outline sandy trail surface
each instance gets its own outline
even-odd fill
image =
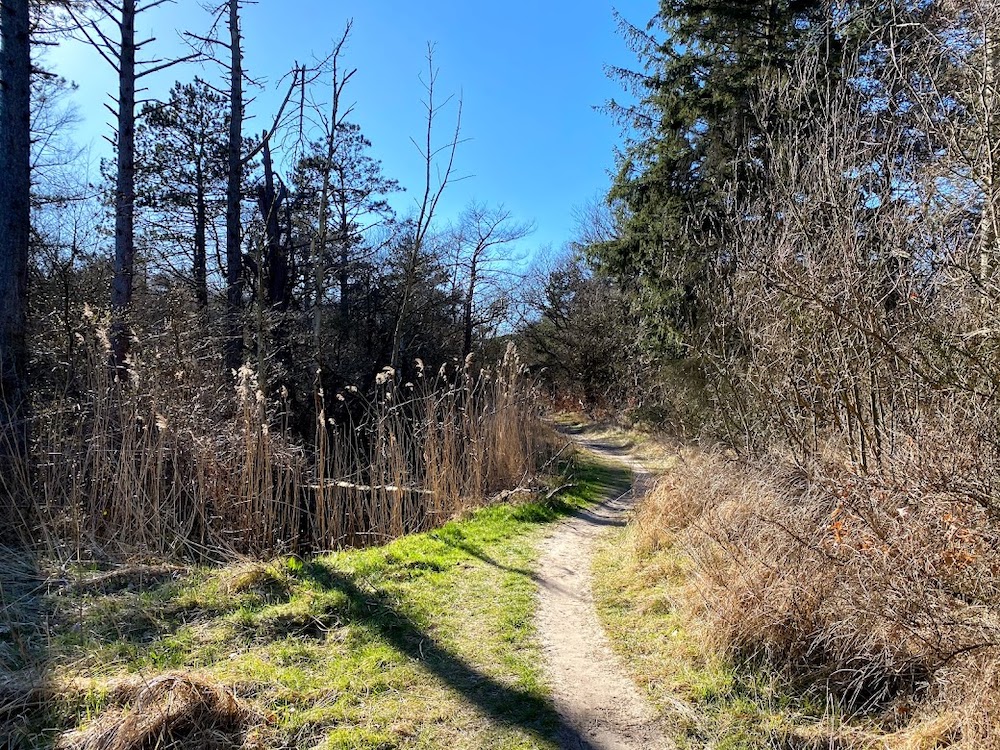
[[[633,488],[623,494],[615,490],[596,507],[578,512],[562,523],[543,544],[539,565],[540,592],[537,624],[547,663],[547,672],[556,706],[564,725],[559,738],[561,747],[576,750],[656,750],[675,747],[663,735],[657,714],[625,672],[599,622],[592,593],[591,568],[595,543],[604,535],[625,524],[630,511],[651,477],[645,468],[625,450],[601,441],[579,440],[583,448],[628,466],[634,473]]]

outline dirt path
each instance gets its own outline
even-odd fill
[[[579,512],[558,527],[544,543],[539,564],[540,591],[537,624],[547,661],[547,669],[556,706],[565,724],[559,739],[562,747],[577,750],[655,750],[674,747],[664,737],[658,725],[656,714],[635,685],[624,672],[599,622],[593,599],[590,572],[595,541],[614,527],[624,525],[628,514],[650,474],[623,450],[604,443],[581,441],[583,447],[629,466],[635,474],[633,489],[618,497],[610,497],[591,510]]]

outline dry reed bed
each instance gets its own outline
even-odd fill
[[[111,382],[98,334],[90,348],[84,387],[36,410],[31,463],[0,479],[7,493],[29,498],[36,513],[33,535],[49,553],[61,558],[186,557],[225,559],[242,555],[261,556],[376,543],[443,523],[500,490],[521,485],[534,472],[539,433],[535,393],[513,347],[493,370],[474,370],[471,363],[426,374],[421,363],[413,382],[403,382],[387,368],[379,377],[374,392],[365,395],[353,388],[334,394],[315,393],[314,429],[305,437],[290,427],[289,404],[245,368],[238,373],[235,392],[220,389],[205,362],[166,359],[153,352],[133,364],[130,383]]]
[[[677,465],[646,498],[638,519],[640,544],[647,552],[669,548],[684,572],[685,587],[677,593],[677,605],[707,625],[715,640],[710,646],[744,660],[764,659],[780,668],[798,688],[828,690],[844,711],[877,719],[888,733],[885,743],[893,747],[938,747],[913,739],[933,725],[934,742],[969,748],[1000,747],[1000,523],[994,509],[942,486],[940,468],[953,459],[914,453],[876,475],[865,475],[850,464],[828,456],[804,468],[777,461],[751,466],[713,450],[684,449]]]

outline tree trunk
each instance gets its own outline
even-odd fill
[[[984,35],[980,80],[976,82],[980,100],[982,131],[979,135],[983,141],[983,158],[978,166],[981,185],[984,195],[984,204],[980,230],[980,276],[991,315],[996,304],[997,290],[995,280],[996,268],[1000,254],[1000,123],[1000,33],[993,26],[991,17],[983,18]]]
[[[416,271],[416,266],[418,259],[419,247],[416,247],[409,258],[400,308],[395,322],[390,359],[390,366],[394,371],[398,371],[402,353],[402,343],[405,325],[410,312],[410,302]]]
[[[265,229],[264,248],[258,270],[260,280],[258,306],[258,352],[267,355],[260,361],[273,360],[277,366],[274,384],[277,390],[283,387],[290,395],[290,400],[295,400],[291,375],[294,369],[288,326],[288,311],[291,300],[291,272],[290,259],[291,219],[287,212],[287,189],[275,179],[269,143],[265,132],[263,144],[264,185],[258,189],[258,203]],[[287,229],[285,237],[289,242],[283,244],[281,215],[283,205],[286,209]],[[270,332],[273,350],[267,353],[267,333]],[[258,378],[263,378],[261,364]]]
[[[120,29],[121,35],[117,121],[117,167],[115,201],[115,250],[111,296],[112,325],[111,330],[111,365],[119,375],[123,373],[129,346],[129,310],[133,297],[135,252],[134,242],[135,160],[134,156],[135,134],[135,85],[136,80],[135,61],[135,28],[136,0],[122,0]]]
[[[196,303],[199,314],[206,314],[208,306],[207,271],[207,212],[204,179],[202,166],[200,160],[196,167],[196,196],[194,238],[194,251],[192,271]]]
[[[230,122],[228,152],[228,177],[226,199],[226,275],[227,279],[225,365],[228,373],[234,373],[241,365],[243,351],[242,314],[243,280],[241,235],[242,143],[243,101],[242,76],[242,55],[238,0],[229,0],[229,20],[231,56]]]
[[[0,6],[0,33],[3,37],[0,52],[0,144],[0,442],[0,456],[11,450],[15,456],[23,455],[27,445],[27,372],[26,311],[30,214],[30,45],[28,0],[4,0]]]
[[[462,359],[465,360],[472,352],[473,336],[474,330],[473,315],[475,295],[475,289],[477,281],[477,264],[475,258],[473,259],[470,272],[470,276],[463,307],[463,340]]]
[[[349,293],[350,271],[350,224],[346,206],[346,189],[342,184],[341,188],[340,225],[339,229],[340,251],[338,277],[340,296],[339,306],[340,310],[340,321],[342,330],[346,331],[348,327],[350,314]]]
[[[281,241],[281,206],[284,201],[285,193],[284,187],[277,187],[275,182],[270,148],[266,132],[263,150],[264,186],[259,191],[258,198],[259,208],[265,229],[265,240],[266,252],[263,265],[260,270],[265,280],[265,296],[263,300],[264,305],[274,311],[283,312],[287,310],[288,304],[287,286],[289,273],[287,252]]]
[[[313,250],[314,297],[313,314],[313,344],[314,370],[319,371],[322,361],[322,302],[325,290],[326,268],[326,249],[328,237],[328,210],[332,163],[335,151],[336,128],[335,123],[328,138],[326,160],[323,166],[323,179],[320,198],[318,235]],[[334,106],[334,118],[336,115],[336,106]]]

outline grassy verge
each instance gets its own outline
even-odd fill
[[[595,598],[601,620],[616,650],[624,657],[633,677],[668,719],[680,748],[712,747],[721,750],[755,750],[768,747],[797,748],[842,747],[829,741],[841,722],[831,717],[821,696],[796,693],[784,680],[761,664],[737,663],[712,648],[712,637],[703,624],[675,606],[678,589],[692,585],[685,559],[669,548],[650,553],[639,553],[635,528],[626,528],[603,541],[594,559]]]
[[[574,470],[575,486],[552,501],[494,505],[433,531],[367,550],[339,552],[308,561],[293,558],[214,569],[140,569],[139,578],[82,573],[52,588],[46,599],[51,620],[44,630],[45,706],[28,718],[7,715],[7,722],[19,721],[22,744],[52,745],[60,729],[94,727],[141,704],[151,685],[180,678],[208,717],[207,705],[218,715],[236,699],[227,715],[237,730],[215,732],[221,746],[356,748],[555,748],[551,738],[558,724],[540,673],[540,653],[532,627],[536,588],[532,573],[538,541],[552,521],[599,498],[606,484],[621,480],[621,470],[579,461]],[[61,738],[84,748],[86,734]],[[218,700],[205,685],[226,690]]]
[[[674,717],[686,746],[722,748],[811,748],[921,750],[940,747],[997,748],[998,658],[996,535],[985,512],[952,495],[898,474],[885,479],[861,476],[832,459],[804,470],[782,463],[779,454],[760,464],[736,461],[716,450],[679,445],[674,465],[645,495],[632,526],[597,556],[596,569],[598,607],[613,640],[651,696]]]
[[[711,630],[688,609],[677,606],[680,600],[688,601],[696,573],[686,555],[669,544],[651,546],[647,542],[648,529],[640,529],[635,522],[601,540],[595,553],[593,568],[595,599],[600,619],[623,663],[671,725],[672,734],[682,748],[710,747],[722,750],[748,750],[766,747],[831,747],[831,716],[822,696],[798,693],[764,664],[733,661],[714,647]],[[580,436],[625,448],[652,471],[668,472],[677,465],[678,446],[667,444],[650,433],[590,423],[578,415],[560,415],[559,426]]]

